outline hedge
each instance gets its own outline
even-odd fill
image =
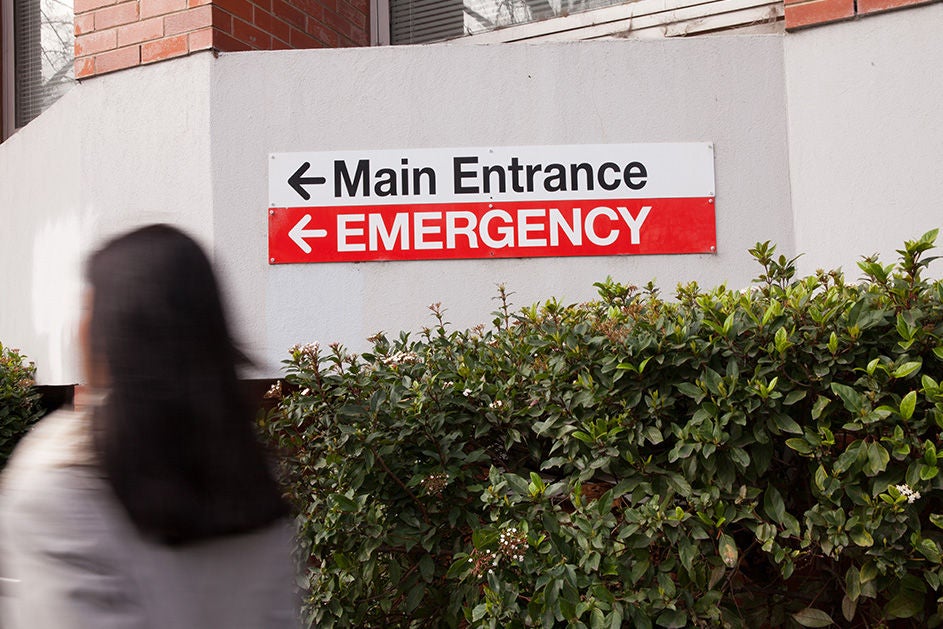
[[[907,626],[939,626],[943,617],[943,509],[938,454],[943,423],[943,283],[925,277],[937,231],[905,244],[895,265],[864,257],[861,280],[848,281],[839,270],[797,278],[795,265],[767,242],[750,249],[762,272],[748,290],[680,285],[673,300],[663,299],[653,284],[639,288],[607,280],[597,284],[599,299],[569,306],[555,300],[515,310],[502,287],[492,326],[453,331],[440,304],[431,307],[435,323],[418,336],[376,334],[369,352],[357,356],[340,347],[297,346],[286,362],[287,386],[272,388],[279,406],[259,423],[285,455],[283,473],[298,516],[306,621],[310,626],[519,627],[675,627],[886,626],[897,618]]]
[[[35,365],[27,360],[17,349],[7,348],[0,343],[0,470],[4,467],[14,448],[20,439],[39,418],[43,413],[38,404],[40,395],[34,390]]]

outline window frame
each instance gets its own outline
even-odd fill
[[[17,126],[17,95],[18,83],[16,57],[16,9],[14,5],[17,0],[0,0],[0,142],[10,138],[21,128]],[[68,51],[70,56],[68,65],[63,64],[58,71],[67,71],[69,75],[68,81],[74,86],[77,82],[71,75],[74,70],[74,39],[71,48],[62,47],[61,51]],[[42,0],[28,0],[38,2],[37,10],[40,22],[40,37],[37,47],[42,55],[46,49],[42,48],[43,13]],[[26,124],[44,111],[69,90],[65,89],[53,100],[39,107],[38,112],[30,117]],[[70,35],[74,38],[74,8]],[[40,88],[44,103],[46,94],[43,90],[49,85],[45,85]]]
[[[536,21],[502,27],[494,30],[448,39],[438,43],[484,44],[522,42],[588,40],[616,36],[648,39],[708,34],[719,31],[735,32],[740,29],[758,29],[762,32],[783,32],[784,9],[782,0],[624,0],[618,4]],[[371,0],[376,4],[386,7],[387,45],[389,42],[389,0]]]
[[[15,131],[15,61],[13,11],[13,0],[0,0],[0,142],[12,136]]]
[[[389,0],[370,0],[370,22],[371,29],[370,38],[372,46],[389,46],[391,41],[390,28],[390,17]]]

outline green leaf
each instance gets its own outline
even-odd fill
[[[933,563],[939,564],[943,560],[939,546],[931,539],[925,538],[922,539],[917,547],[918,550],[925,558]]]
[[[857,527],[850,532],[850,537],[855,544],[861,547],[872,547],[874,542],[872,535],[867,531],[859,527]]]
[[[728,568],[734,568],[737,564],[739,556],[738,549],[733,538],[725,533],[721,533],[718,544],[718,551],[723,562]]]
[[[704,392],[700,387],[688,382],[683,382],[676,385],[676,388],[683,394],[688,397],[692,398],[698,403],[704,396]]]
[[[845,595],[842,600],[842,614],[846,621],[852,622],[855,616],[857,607],[857,600]]]
[[[863,565],[860,570],[860,582],[863,584],[873,581],[878,575],[878,569],[876,565],[873,561],[869,561]]]
[[[347,512],[356,512],[358,509],[357,503],[350,498],[341,494],[333,494],[332,498],[340,511]]]
[[[776,332],[774,336],[774,345],[777,352],[783,353],[793,344],[788,339],[788,335],[785,328],[781,327]]]
[[[921,592],[905,589],[903,589],[887,603],[884,608],[884,612],[887,618],[891,619],[896,618],[911,618],[923,611],[924,596]]]
[[[801,454],[810,454],[814,451],[811,445],[803,438],[791,438],[786,440],[786,445],[790,448]]]
[[[852,566],[847,570],[845,580],[847,596],[853,601],[857,601],[861,593],[861,586],[860,573],[856,566]]]
[[[828,397],[821,395],[817,397],[812,409],[811,416],[812,420],[817,420],[821,417],[822,413],[831,401]]]
[[[722,378],[717,372],[707,366],[702,373],[702,380],[710,392],[716,396],[720,396],[721,392]]]
[[[912,416],[916,407],[917,397],[916,391],[911,391],[901,400],[899,413],[904,420],[909,420]]]
[[[824,611],[812,608],[806,608],[792,615],[792,617],[796,622],[805,627],[826,627],[834,624],[832,618]]]
[[[656,445],[660,443],[664,440],[662,434],[660,430],[654,426],[648,426],[644,431],[646,437],[651,444]]]
[[[778,429],[784,432],[794,434],[802,434],[802,428],[797,422],[787,415],[783,413],[776,413],[773,417],[773,421]]]
[[[746,451],[741,448],[735,447],[730,449],[729,454],[730,458],[743,470],[748,470],[750,463],[750,458]]]
[[[833,355],[837,352],[838,340],[837,336],[834,331],[831,332],[829,340],[826,346]]]
[[[880,444],[876,442],[867,443],[867,463],[864,468],[864,471],[867,476],[874,476],[885,470],[890,460],[890,456],[886,449]]]
[[[910,362],[907,362],[897,367],[892,374],[894,378],[904,378],[914,373],[920,369],[922,365],[922,361],[914,361]]]
[[[461,577],[472,565],[467,556],[462,556],[456,559],[450,566],[445,578],[452,579]]]
[[[769,486],[764,495],[764,509],[768,517],[781,524],[784,522],[785,510],[785,505],[782,497],[778,490],[773,486]]]
[[[426,585],[421,583],[412,588],[407,596],[405,603],[405,608],[408,612],[416,609],[426,593]]]
[[[687,614],[680,610],[675,610],[665,609],[657,618],[655,623],[657,626],[664,627],[668,629],[679,629],[687,626],[688,619]]]
[[[801,389],[803,390],[794,390],[789,392],[784,398],[783,405],[788,406],[792,405],[797,402],[805,398],[807,394],[807,390]]]
[[[419,561],[418,565],[420,574],[424,582],[431,582],[435,571],[435,565],[431,555],[424,555]]]
[[[849,386],[833,382],[831,386],[832,391],[839,396],[842,400],[846,409],[857,415],[865,407],[866,401],[865,397]]]

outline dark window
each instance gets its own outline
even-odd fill
[[[16,128],[24,126],[64,94],[74,83],[73,65],[74,45],[73,6],[71,0],[13,0],[14,74],[14,124]]]

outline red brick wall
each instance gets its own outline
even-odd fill
[[[370,45],[368,24],[369,0],[74,0],[75,20],[75,78],[83,78],[210,49],[227,52],[235,51],[361,46]]]
[[[785,0],[785,15],[786,29],[790,30],[843,20],[899,8],[927,4],[938,0]]]

